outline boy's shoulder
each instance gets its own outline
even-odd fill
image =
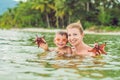
[[[65,46],[66,49],[71,49],[71,47],[69,46]]]

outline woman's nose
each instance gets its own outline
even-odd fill
[[[69,39],[74,39],[74,37],[72,36],[70,36]]]

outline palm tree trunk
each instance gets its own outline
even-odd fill
[[[46,17],[48,28],[50,28],[50,24],[48,14],[46,14]]]
[[[68,20],[68,24],[70,24],[71,20],[70,16],[69,14]]]
[[[64,29],[65,25],[64,27],[64,21],[63,17],[61,18],[62,22],[62,26]]]
[[[58,16],[56,16],[56,25],[58,29],[59,27],[58,20]]]
[[[88,13],[89,11],[89,3],[88,1],[86,7],[87,5],[87,9],[86,9]]]

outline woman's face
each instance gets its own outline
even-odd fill
[[[76,28],[70,28],[72,29],[67,29],[68,36],[68,40],[71,45],[74,46],[81,44],[81,43],[83,40],[83,34],[81,34],[79,30]]]

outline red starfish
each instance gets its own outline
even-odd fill
[[[43,37],[38,37],[36,34],[36,38],[34,42],[36,42],[38,46],[39,49],[41,43],[45,43],[46,45],[46,42],[43,35]]]
[[[90,50],[87,51],[92,52],[96,54],[97,55],[103,54],[107,54],[105,50],[106,43],[100,45],[97,43],[96,42],[94,48],[93,48]]]

